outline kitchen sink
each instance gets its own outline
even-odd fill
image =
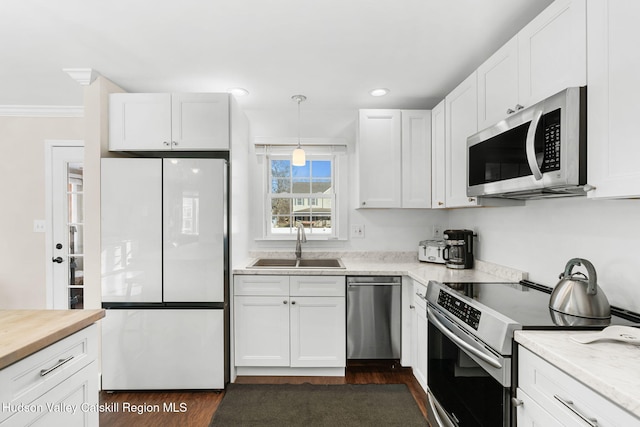
[[[298,261],[298,267],[303,268],[345,268],[340,259],[334,258],[329,258],[327,259],[302,259]]]
[[[289,268],[296,267],[298,261],[294,259],[280,259],[262,258],[258,259],[252,264],[248,267],[276,268]]]
[[[286,269],[291,268],[300,269],[304,268],[321,269],[344,269],[345,267],[340,258],[305,259],[299,259],[301,260],[292,259],[259,258],[247,267],[250,268],[275,268]]]

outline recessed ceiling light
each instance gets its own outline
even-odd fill
[[[245,96],[249,94],[248,90],[238,87],[234,87],[236,88],[231,88],[227,91],[237,97],[240,97]]]
[[[387,95],[390,91],[389,89],[385,88],[377,88],[372,90],[368,93],[372,96],[378,97]]]

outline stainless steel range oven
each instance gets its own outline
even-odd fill
[[[569,327],[556,325],[548,308],[550,288],[524,281],[517,283],[444,283],[430,281],[427,290],[428,344],[427,391],[430,408],[428,414],[431,427],[504,427],[516,425],[515,409],[512,405],[512,396],[517,386],[516,348],[513,344],[513,331],[520,329],[552,329]],[[640,319],[636,314],[612,307],[612,324],[637,325]],[[592,329],[595,327],[586,325],[571,328]]]

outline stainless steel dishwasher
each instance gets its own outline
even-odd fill
[[[401,348],[401,277],[375,276],[352,276],[347,278],[347,359],[399,359]]]

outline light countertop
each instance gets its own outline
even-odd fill
[[[5,367],[48,346],[90,325],[105,316],[104,310],[99,309],[95,310],[0,310],[0,370]]]
[[[527,273],[517,270],[478,260],[475,261],[473,269],[450,269],[441,264],[437,264],[417,261],[414,254],[401,253],[379,253],[363,254],[359,256],[346,256],[342,254],[326,253],[315,257],[340,258],[345,266],[345,269],[329,269],[315,268],[311,269],[279,268],[247,268],[255,258],[247,261],[245,266],[233,269],[233,274],[254,275],[287,275],[386,275],[407,276],[426,285],[430,279],[444,282],[478,282],[507,281],[517,282],[527,278]],[[256,258],[286,258],[282,254],[274,253],[256,255]]]
[[[524,330],[515,332],[515,338],[517,342],[584,384],[591,388],[636,416],[640,419],[640,347],[632,344],[609,341],[599,341],[588,344],[580,344],[570,339],[571,335],[590,334],[594,331],[542,331]]]

